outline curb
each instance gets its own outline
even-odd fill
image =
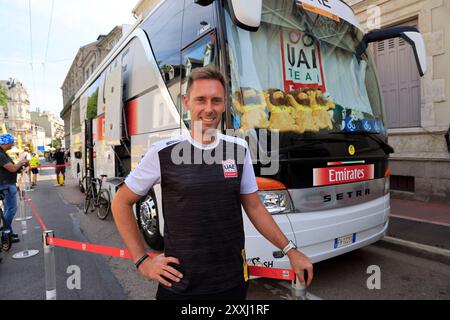
[[[440,248],[426,245],[418,243],[408,241],[396,238],[386,236],[374,244],[375,245],[386,248],[404,252],[405,253],[432,260],[446,264],[450,265],[450,250]]]

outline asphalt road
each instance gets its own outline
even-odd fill
[[[449,265],[375,245],[373,245],[339,257],[315,264],[315,275],[314,282],[308,290],[308,299],[450,299],[450,270]],[[155,282],[144,278],[136,271],[130,261],[55,247],[58,299],[154,299],[157,286]],[[47,227],[55,231],[57,237],[72,240],[120,248],[124,247],[111,216],[104,221],[98,219],[94,212],[84,216],[82,211],[84,196],[79,190],[75,182],[69,178],[63,188],[55,186],[54,176],[51,170],[42,171],[38,187],[28,195]],[[10,253],[6,254],[0,266],[0,300],[13,299],[45,299],[45,283],[41,236],[42,231],[37,219],[33,218],[27,224],[28,233],[22,237],[22,243],[14,244]],[[292,300],[290,283],[285,281],[262,279],[251,280],[248,299]],[[81,290],[67,288],[67,279],[71,276],[67,272],[67,268],[74,265],[79,266],[81,271]],[[380,289],[368,289],[367,282],[372,273],[368,273],[368,267],[376,265],[380,270]],[[41,252],[35,257],[22,260],[12,259],[12,254],[24,249],[37,249]],[[15,222],[15,231],[20,234],[21,226],[20,222]]]
[[[401,300],[405,299],[412,300],[433,300],[450,299],[450,269],[449,265],[406,254],[401,252],[387,249],[376,245],[372,245],[329,260],[314,264],[314,280],[307,291],[313,295],[311,299],[318,298],[328,300]],[[257,299],[291,299],[290,284],[282,281],[272,280],[255,280],[253,284],[250,296]],[[367,285],[369,277],[373,275],[373,271],[368,272],[369,266],[378,266],[380,271],[380,289],[369,289]]]
[[[390,226],[388,231],[388,235],[396,238],[403,239],[448,250],[450,250],[450,227],[446,226],[420,222],[396,218],[390,218]]]
[[[43,231],[37,219],[34,217],[26,223],[26,234],[22,233],[22,223],[15,221],[13,225],[14,231],[20,235],[21,242],[14,244],[9,252],[3,254],[3,260],[0,264],[0,300],[44,300],[46,296],[45,276],[42,235]],[[94,299],[126,299],[127,296],[119,282],[110,270],[110,266],[103,257],[65,249],[55,248],[55,258],[57,299],[61,300]],[[63,199],[62,194],[58,188],[65,188],[55,186],[54,175],[51,170],[43,170],[39,178],[39,185],[32,191],[28,193],[28,197],[41,216],[48,229],[54,230],[57,237],[84,242],[90,242],[80,230],[78,217],[78,208]],[[67,281],[73,273],[67,273],[69,266],[78,266],[81,271],[81,289],[68,290]],[[39,249],[39,254],[30,258],[17,260],[13,258],[14,254],[22,250]],[[26,215],[32,215],[31,210],[27,207]]]

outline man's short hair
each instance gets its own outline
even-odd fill
[[[212,65],[209,65],[209,66],[197,68],[193,69],[190,74],[188,78],[187,88],[186,93],[189,98],[191,88],[194,82],[194,81],[202,79],[216,80],[220,81],[224,89],[225,97],[227,96],[226,83],[225,77],[217,68]]]

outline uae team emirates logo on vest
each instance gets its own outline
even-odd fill
[[[231,159],[227,159],[229,160],[222,161],[223,166],[224,176],[226,178],[237,178],[238,176],[238,172],[235,160]]]

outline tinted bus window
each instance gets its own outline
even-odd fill
[[[205,36],[201,39],[193,44],[182,52],[182,61],[183,65],[182,74],[182,78],[181,93],[183,97],[186,93],[186,90],[188,78],[193,69],[210,65],[210,64],[217,65],[217,57],[215,45],[215,33],[210,34]],[[188,110],[182,105],[182,117],[188,129],[191,127],[191,123],[190,114]]]
[[[81,132],[80,110],[80,101],[79,99],[73,104],[72,109],[72,117],[71,115],[72,124],[71,122],[72,128],[72,134],[75,134]]]
[[[183,22],[182,49],[184,48],[206,33],[211,30],[215,27],[214,14],[214,4],[205,7],[197,4],[192,0],[185,0],[185,10]]]
[[[181,37],[182,27],[183,1],[166,1],[143,23],[142,27],[149,37],[152,49],[163,79],[169,89],[172,98],[178,105],[180,76],[181,72],[180,64]]]
[[[91,119],[97,116],[97,108],[98,102],[99,86],[100,80],[98,79],[89,87],[88,92],[88,100],[86,114],[86,119]]]

